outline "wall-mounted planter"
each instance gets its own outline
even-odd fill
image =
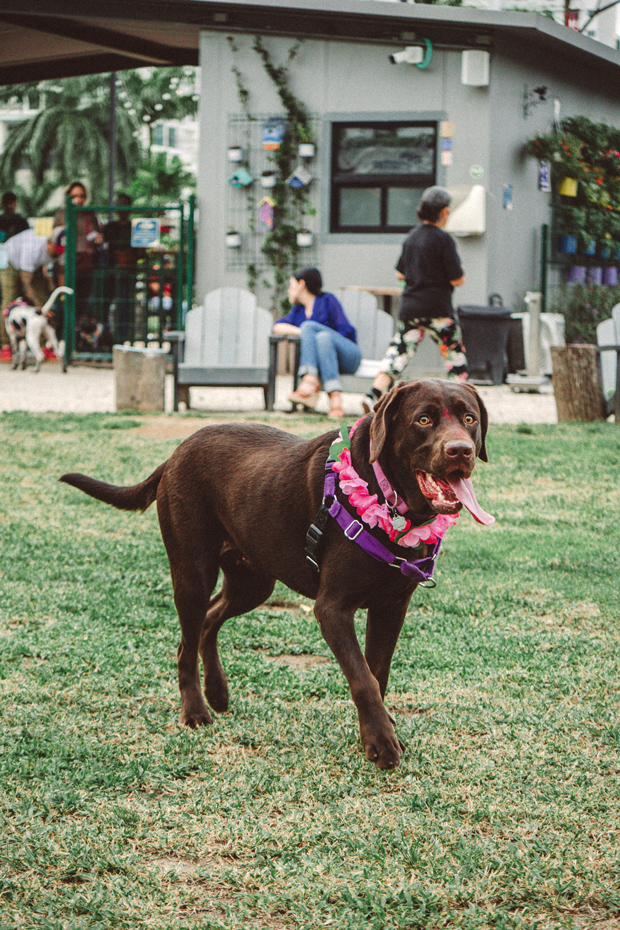
[[[226,247],[233,249],[241,247],[241,234],[236,231],[231,231],[226,234]]]
[[[275,172],[271,171],[266,171],[262,173],[260,181],[263,188],[269,189],[275,187],[277,180],[277,176]]]
[[[578,188],[578,181],[573,178],[565,177],[560,183],[558,190],[559,194],[563,196],[576,197]]]
[[[604,268],[603,273],[603,284],[607,286],[616,286],[618,283],[618,269],[614,265]]]
[[[301,230],[297,233],[296,240],[298,247],[308,247],[312,246],[313,242],[313,233],[309,230]]]
[[[314,158],[316,149],[314,143],[306,142],[299,144],[298,150],[298,154],[300,158],[310,159]]]
[[[577,250],[577,236],[562,234],[559,236],[558,247],[559,251],[564,254],[576,254]]]
[[[587,277],[587,283],[591,285],[599,285],[603,283],[603,271],[602,267],[594,266],[588,268]]]
[[[567,283],[572,284],[585,284],[587,272],[586,266],[574,265],[568,268],[567,279]]]
[[[582,254],[592,256],[596,254],[596,240],[593,238],[591,238],[586,241],[582,250]]]
[[[611,245],[607,244],[602,246],[599,250],[599,256],[604,259],[610,259],[612,254]]]
[[[238,163],[243,161],[243,148],[237,145],[233,145],[228,148],[227,155],[229,161],[234,163]]]

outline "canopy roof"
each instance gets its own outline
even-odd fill
[[[527,57],[534,66],[537,59],[568,69],[575,77],[604,78],[617,82],[620,53],[536,13],[503,13],[495,11],[370,0],[150,0],[99,0],[94,6],[82,0],[0,0],[0,85],[147,66],[198,64],[199,35],[202,30],[403,44],[425,38],[442,47],[492,47],[499,41],[517,57]]]

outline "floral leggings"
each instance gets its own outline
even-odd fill
[[[438,346],[449,378],[463,380],[467,379],[467,360],[458,323],[453,319],[445,317],[432,319],[422,318],[398,322],[398,327],[381,364],[381,371],[387,373],[393,380],[397,379],[413,356],[426,332]]]

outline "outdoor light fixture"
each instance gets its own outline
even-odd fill
[[[432,42],[428,39],[422,39],[426,46],[416,45],[406,46],[403,50],[389,54],[388,59],[393,64],[405,64],[414,65],[422,69],[427,67],[430,62],[432,54]]]
[[[524,85],[523,102],[523,109],[524,117],[528,116],[531,109],[538,105],[547,101],[548,87],[541,85],[528,90],[527,84]]]

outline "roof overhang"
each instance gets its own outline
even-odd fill
[[[198,64],[199,35],[202,30],[389,44],[408,43],[426,37],[439,47],[492,47],[501,41],[503,48],[513,48],[515,55],[526,54],[571,70],[582,65],[591,73],[618,81],[620,53],[536,13],[506,13],[468,8],[363,0],[165,0],[100,0],[86,12],[84,0],[29,0],[0,0],[0,85],[146,66]]]

